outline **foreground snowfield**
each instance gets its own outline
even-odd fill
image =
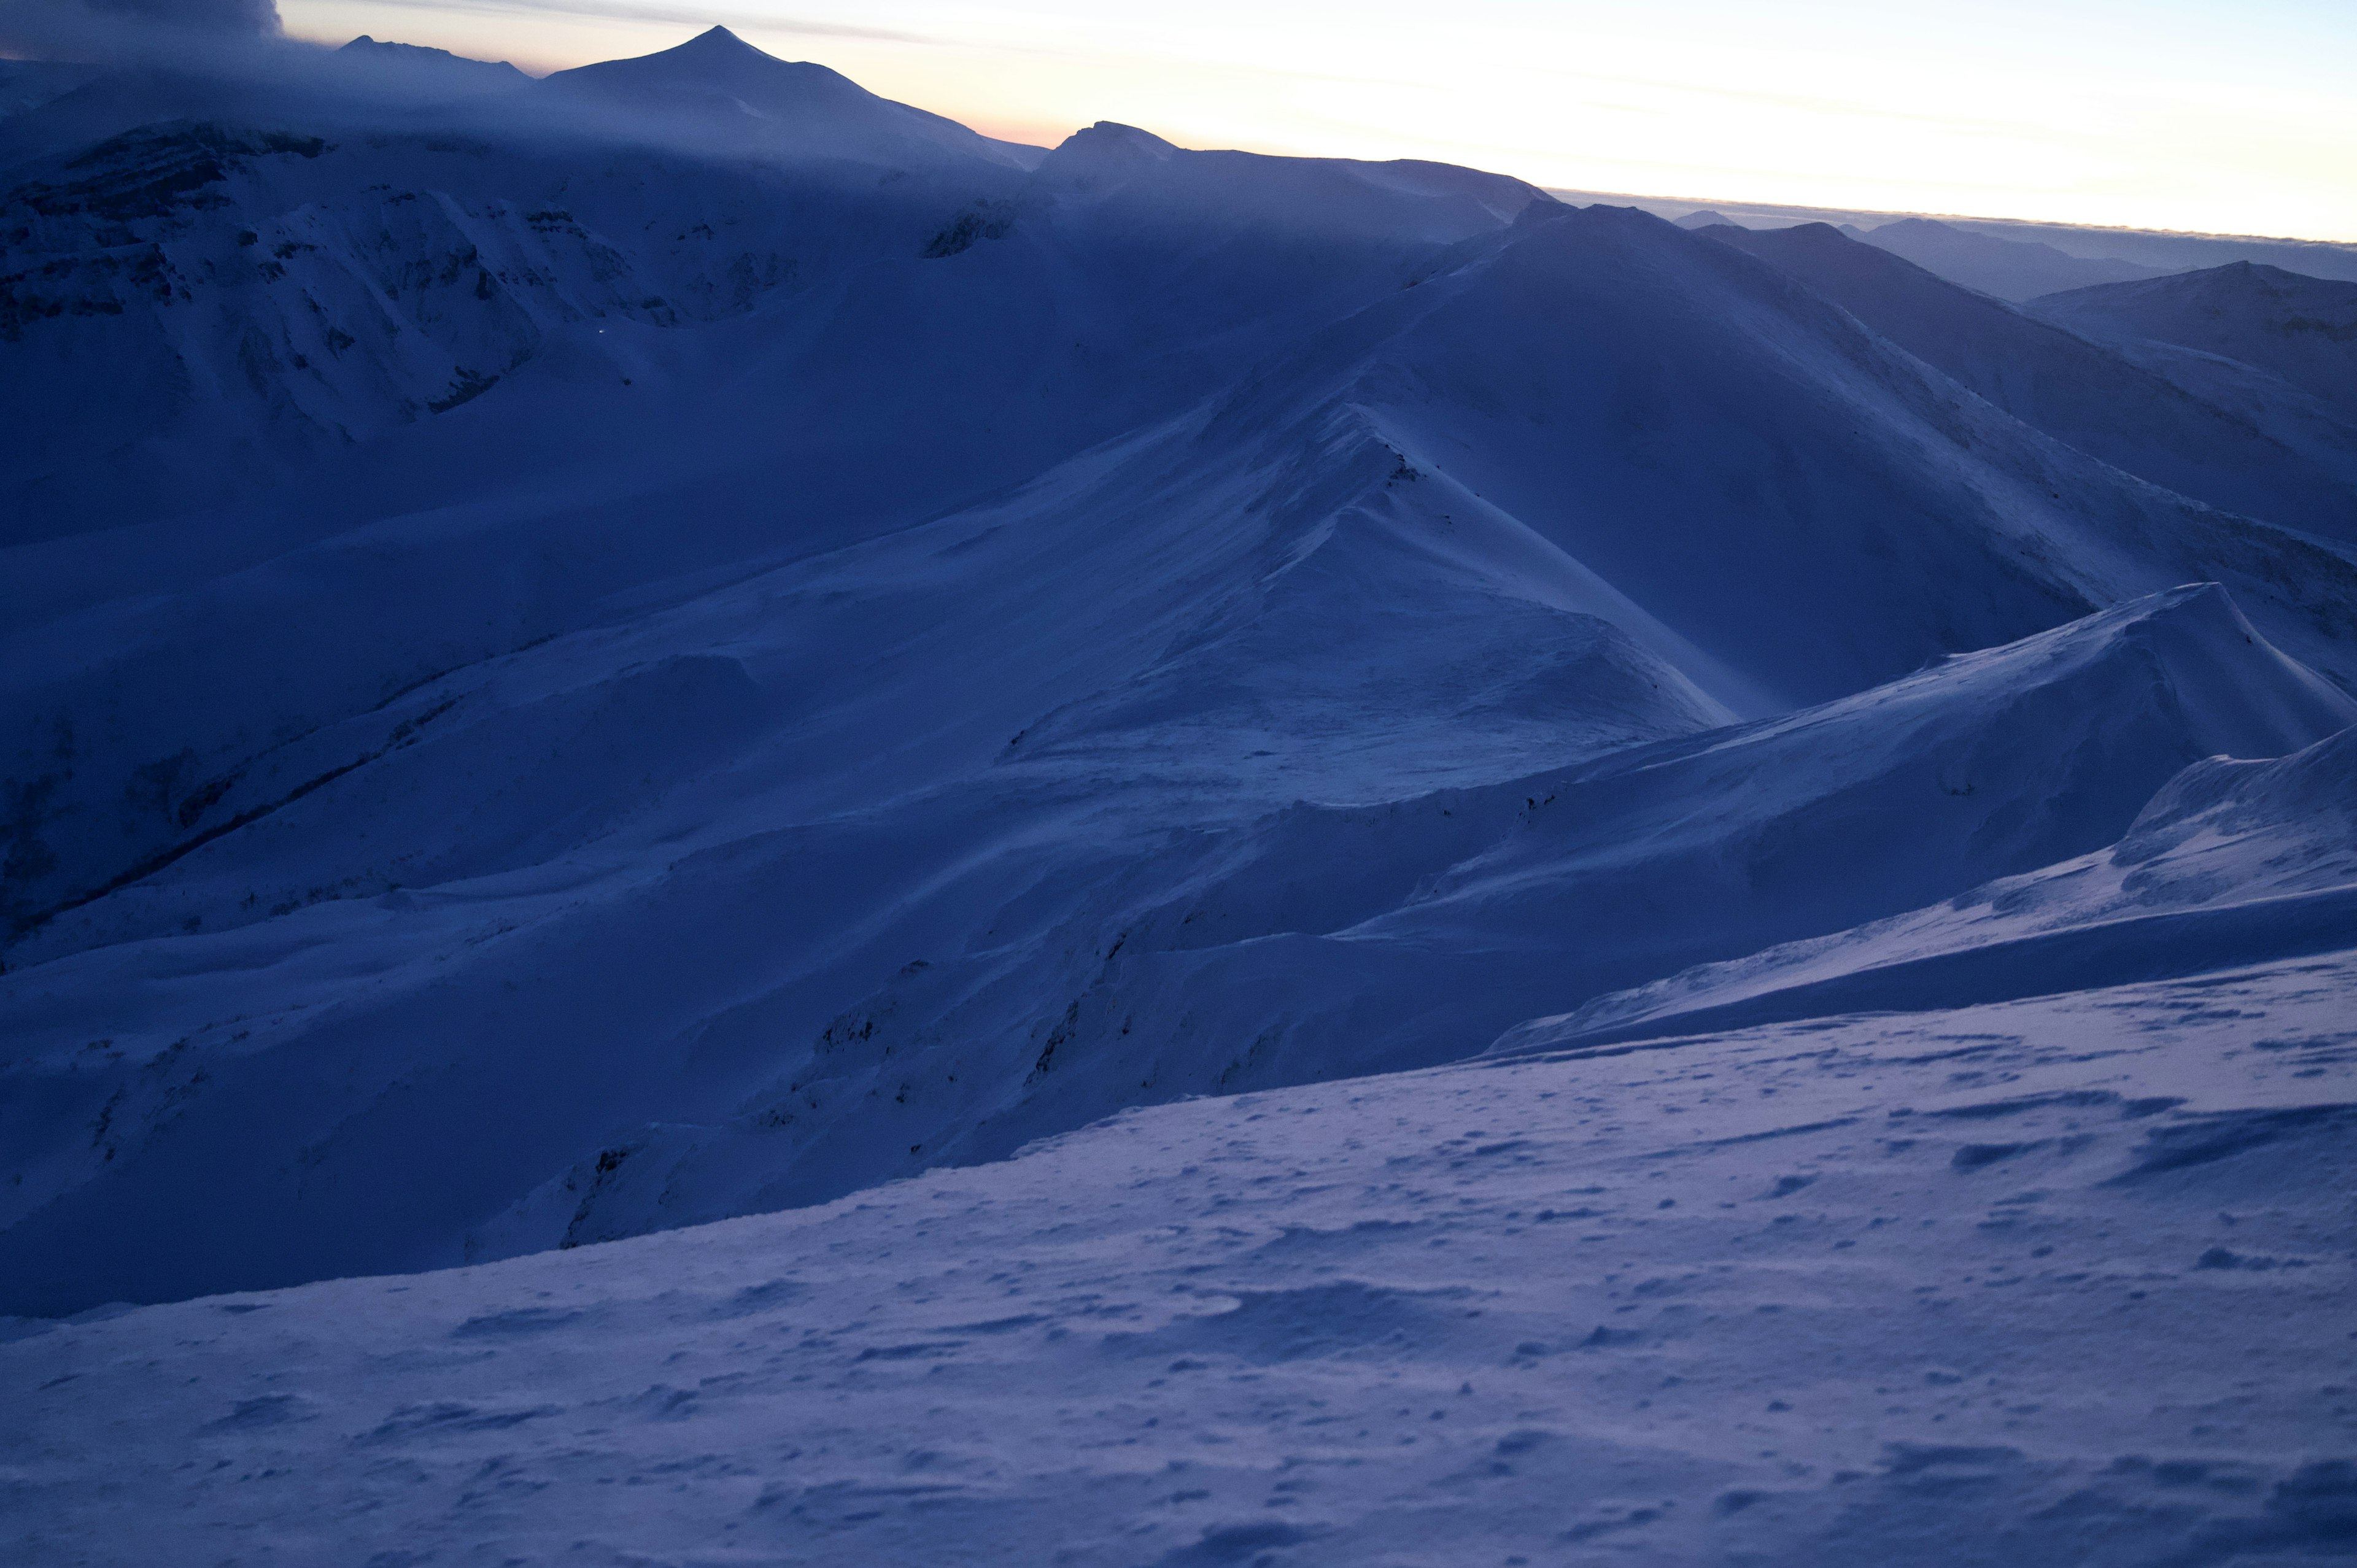
[[[1141,1109],[996,1164],[899,1181],[824,1207],[425,1276],[361,1279],[146,1308],[0,1344],[0,1552],[38,1563],[1457,1564],[1534,1562],[2104,1564],[2314,1562],[2357,1549],[2357,1388],[2352,1381],[2350,1181],[2357,1167],[2357,952],[2166,983],[1945,1012],[1841,1019]]]

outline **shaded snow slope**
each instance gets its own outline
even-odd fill
[[[2357,726],[2272,762],[2216,757],[2192,765],[2159,790],[2114,846],[2021,876],[2001,879],[1942,904],[1830,937],[1778,947],[1730,962],[1709,965],[1511,1030],[1492,1049],[1508,1053],[1643,1038],[1861,1010],[1919,1010],[2224,969],[2278,955],[2337,950],[2357,930]]]
[[[904,1144],[966,1132],[995,1111],[1020,1112],[1005,1143],[1082,1113],[1023,1079],[1055,1019],[1035,1019],[1040,994],[1135,902],[1168,891],[1122,886],[1136,855],[1189,826],[1265,811],[1304,788],[1360,790],[1527,770],[1534,763],[1703,726],[1726,715],[1603,619],[1566,606],[1544,553],[1510,529],[1434,546],[1434,520],[1402,508],[1396,456],[1348,420],[1329,431],[1269,432],[1217,487],[1182,460],[1157,491],[1130,489],[1199,443],[1190,427],[997,505],[428,683],[382,709],[282,747],[206,807],[242,825],[51,925],[5,982],[36,1029],[71,1028],[83,986],[119,987],[125,961],[210,931],[219,961],[156,994],[152,1022],[170,1034],[183,1007],[266,1004],[276,1022],[180,1046],[120,1026],[106,1048],[25,1066],[80,1099],[100,1062],[127,1093],[104,1122],[169,1133],[155,1165],[105,1137],[86,1172],[106,1187],[32,1219],[70,1258],[77,1209],[101,1202],[146,1238],[104,1266],[138,1291],[191,1267],[319,1271],[390,1248],[454,1249],[461,1231],[651,1113],[784,1129],[796,1077],[820,1068],[829,1111],[755,1150],[756,1178],[803,1163],[805,1180],[838,1186],[900,1167]],[[899,971],[959,959],[997,989],[987,1028],[923,1064],[948,1089],[910,1111],[920,1133],[846,1152],[824,1145],[823,1129],[874,1107],[888,1052],[838,1063],[829,1019]],[[417,1017],[444,1014],[451,979],[505,991],[526,948],[556,1004],[488,1056]],[[151,1230],[190,1159],[245,1188],[246,1240],[189,1255]],[[468,1154],[382,1183],[383,1143],[436,1137],[468,1103],[494,1113],[531,1099],[529,1121]],[[188,1121],[135,1084],[181,1064],[228,1089]],[[289,1089],[288,1069],[335,1040],[373,1064],[343,1084]],[[287,1229],[263,1218],[383,1198],[406,1219]],[[1121,689],[1125,671],[1154,685],[1157,672],[1181,693],[1178,712],[1142,713]],[[289,1187],[272,1146],[301,1145],[318,1177]],[[875,660],[866,683],[829,677],[847,643]],[[52,1143],[52,1176],[80,1186],[72,1144]],[[567,1101],[527,1087],[551,1070],[577,1076]],[[713,944],[713,918],[744,925],[743,947]],[[702,955],[685,970],[656,958],[648,940]],[[704,1059],[640,1048],[650,1027]],[[609,983],[632,998],[618,1015],[589,994]],[[1176,1062],[1174,1093],[1218,1071]],[[348,959],[384,978],[355,993]],[[219,1164],[220,1138],[262,1157]],[[1029,643],[1006,643],[1006,625],[1039,627]],[[425,1074],[426,1094],[387,1091]],[[392,1115],[382,1134],[349,1123]]]
[[[1868,326],[2023,422],[2120,468],[2214,506],[2348,541],[2357,539],[2357,438],[2304,442],[2299,424],[2278,434],[2276,412],[2229,395],[2211,402],[2125,355],[1944,280],[1900,257],[1852,240],[1824,224],[1762,231],[1718,226],[1708,236],[1756,254],[1846,309]]]
[[[2041,241],[2002,238],[1925,218],[1908,218],[1862,230],[1856,236],[1862,242],[1902,257],[1950,281],[2003,299],[2026,300],[2062,290],[2150,278],[2164,269],[2111,257],[2097,259],[2069,254]]]
[[[1833,932],[2102,847],[2190,760],[2290,751],[2346,723],[2357,574],[2330,543],[2199,505],[2035,430],[1763,262],[1631,210],[1572,210],[1471,170],[1189,152],[1127,126],[1092,125],[1028,171],[981,156],[848,172],[511,124],[484,110],[463,141],[345,118],[316,150],[157,147],[39,177],[94,182],[40,242],[108,250],[104,205],[176,168],[188,196],[133,236],[177,268],[174,299],[28,321],[46,355],[215,381],[122,404],[179,411],[151,471],[195,487],[281,454],[244,498],[119,529],[68,507],[0,564],[0,830],[8,925],[0,1032],[16,1135],[0,1201],[0,1286],[40,1311],[484,1258],[829,1197],[943,1162],[988,1159],[1135,1102],[1424,1065],[1475,1053],[1512,1023],[1770,944]],[[332,301],[389,311],[370,354],[295,368]],[[712,39],[659,79],[778,81],[775,62]],[[334,418],[351,439],[271,446]],[[241,381],[254,333],[281,370]]]
[[[718,158],[670,145],[624,116],[587,124],[509,101],[443,107],[436,123],[412,103],[359,93],[348,102],[295,91],[242,95],[221,83],[171,84],[181,113],[92,142],[64,134],[58,148],[13,160],[0,201],[0,337],[23,371],[0,387],[12,425],[28,435],[1,467],[11,542],[142,521],[253,496],[290,471],[468,403],[532,360],[565,327],[612,323],[677,327],[739,317],[760,303],[838,281],[850,267],[918,253],[974,201],[1005,196],[1023,177],[993,156],[936,155],[886,186],[774,158]],[[60,118],[84,95],[125,89],[109,78],[27,119]],[[632,374],[622,362],[601,367],[609,385]],[[823,127],[798,123],[793,134],[823,140]]]
[[[1370,310],[1330,335],[1338,346],[1384,332],[1351,366],[1355,399],[1375,410],[1415,465],[1445,474],[1555,542],[1736,678],[1718,688],[1701,666],[1688,672],[1741,710],[1773,712],[1893,679],[1934,656],[2008,641],[2090,609],[2191,580],[2219,579],[2286,650],[2341,678],[2349,556],[2164,493],[2040,435],[1860,327],[1856,318],[1754,259],[1627,209],[1528,208],[1493,255],[1437,274],[1404,298]]]
[[[566,329],[594,321],[666,326],[733,315],[801,277],[814,261],[780,219],[824,203],[778,177],[616,156],[587,177],[571,159],[513,158],[494,172],[467,150],[416,137],[349,146],[306,135],[184,122],[135,131],[22,181],[6,199],[14,219],[0,326],[17,370],[0,389],[0,406],[28,438],[7,460],[8,536],[14,543],[172,514],[251,494],[290,470],[466,404],[511,374]],[[833,216],[837,244],[882,230],[869,250],[914,246],[963,190]],[[603,379],[619,383],[631,367],[608,361]]]
[[[356,1561],[390,1549],[458,1563],[717,1561],[1340,1564],[1531,1562],[2097,1564],[2340,1561],[2357,1484],[2357,1414],[2347,1376],[2352,960],[2346,955],[2065,999],[1715,1036],[1664,1049],[1371,1079],[1140,1111],[995,1165],[927,1175],[822,1208],[425,1277],[355,1280],[34,1326],[0,1348],[6,1555],[143,1567],[168,1551],[262,1564]]]
[[[2269,757],[2357,720],[2357,703],[2261,645],[2217,589],[2192,587],[1787,718],[1610,755],[1570,769],[1381,808],[1301,808],[1248,843],[1254,855],[1191,901],[1180,951],[1129,960],[1120,983],[1084,998],[1082,1049],[1128,1059],[1105,1035],[1168,1027],[1153,1020],[1193,1017],[1233,1036],[1268,1017],[1238,1066],[1300,1062],[1337,1037],[1377,1063],[1461,1056],[1465,1035],[1690,964],[1857,923],[1869,908],[1900,908],[2111,842],[2179,768],[2213,750]],[[1307,868],[1363,859],[1377,843],[1396,861],[1388,882],[1314,877]]]
[[[2039,315],[2092,336],[2149,339],[2215,355],[2259,369],[2327,403],[2345,420],[2357,420],[2357,283],[2314,278],[2261,263],[2242,262],[2165,279],[2079,290],[2041,297],[2033,306]]]
[[[536,388],[532,461],[556,430],[597,414],[581,384],[639,384],[630,355],[596,341],[623,326],[683,328],[689,340],[667,351],[720,382],[757,355],[798,371],[714,407],[675,387],[662,416],[694,435],[706,460],[740,467],[780,430],[825,419],[831,439],[809,444],[838,465],[883,441],[895,472],[915,462],[996,466],[963,493],[1026,478],[1168,400],[1137,403],[1192,360],[1198,397],[1285,341],[1397,285],[1425,252],[1496,228],[1537,195],[1520,182],[1426,165],[1186,154],[1116,191],[1079,174],[1089,133],[1034,179],[960,128],[882,174],[823,152],[839,137],[856,139],[903,111],[823,71],[731,46],[670,63],[661,80],[820,71],[831,84],[754,146],[716,148],[664,134],[645,115],[583,118],[570,98],[443,108],[461,134],[406,104],[266,93],[248,102],[220,83],[194,83],[178,119],[61,145],[14,162],[0,218],[0,332],[26,372],[0,387],[8,417],[27,437],[0,463],[0,491],[13,499],[3,538],[17,542],[174,515],[217,503],[250,508],[287,475],[330,464],[357,446],[448,415],[561,347],[568,386]],[[935,419],[994,427],[981,447],[910,453],[906,418],[876,419],[869,399],[925,402]],[[896,263],[942,263],[1006,236],[1021,213],[1033,243],[1012,266],[973,263],[919,286]],[[1010,417],[1053,433],[1006,452]],[[377,505],[373,489],[336,497],[341,510]]]

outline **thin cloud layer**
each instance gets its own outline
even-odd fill
[[[0,50],[30,57],[118,60],[169,56],[173,50],[279,36],[282,27],[275,0],[0,0]]]
[[[152,24],[204,30],[274,34],[279,30],[280,21],[274,0],[87,0],[87,8],[100,15]]]

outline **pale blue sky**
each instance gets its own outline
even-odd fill
[[[1150,8],[1065,0],[279,0],[289,33],[335,43],[360,32],[506,59],[535,70],[654,50],[719,21],[775,54],[827,62],[878,91],[1016,138],[1047,143],[1100,117],[1139,124],[1186,145],[1373,157],[1426,156],[1501,170],[1550,185],[1635,192],[2357,240],[2357,0],[1660,0],[1646,5],[1537,0],[1200,0]]]

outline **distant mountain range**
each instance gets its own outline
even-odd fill
[[[1556,190],[1557,198],[1583,204],[1600,200],[1640,207],[1692,229],[1721,224],[1767,231],[1821,221],[1908,258],[1944,277],[2017,302],[2067,289],[2249,262],[2325,279],[2357,282],[2357,244],[2063,225],[2015,220],[1949,218],[1828,209],[1727,203],[1706,205],[1674,199]]]

